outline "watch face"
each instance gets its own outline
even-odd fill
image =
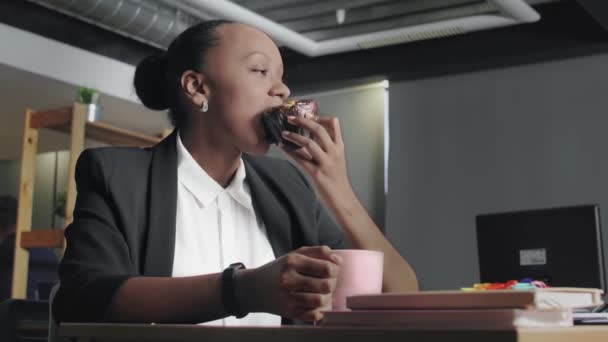
[[[237,263],[233,263],[229,265],[230,268],[243,269],[245,269],[245,265],[244,264],[240,262],[235,262]]]

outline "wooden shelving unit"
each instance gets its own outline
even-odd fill
[[[29,255],[29,249],[41,247],[58,248],[64,248],[63,229],[31,230],[34,182],[35,159],[37,150],[39,129],[51,129],[66,132],[70,137],[68,179],[64,227],[72,222],[76,195],[76,187],[74,179],[75,166],[78,156],[84,148],[85,139],[90,139],[114,145],[127,146],[150,146],[158,143],[170,130],[166,130],[158,136],[152,136],[116,127],[100,122],[90,122],[86,120],[87,106],[76,102],[74,106],[45,111],[38,111],[26,110],[22,146],[18,201],[15,254],[13,272],[11,298],[24,299],[26,296]]]

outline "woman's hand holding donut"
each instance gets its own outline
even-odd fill
[[[293,132],[283,131],[283,138],[302,147],[293,151],[283,147],[283,151],[292,157],[311,177],[318,194],[323,202],[332,209],[337,210],[347,204],[358,202],[349,181],[347,171],[344,145],[338,119],[334,117],[320,117],[316,120],[301,117],[289,116],[289,123],[301,127],[311,133],[312,139]]]

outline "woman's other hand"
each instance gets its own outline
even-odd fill
[[[293,319],[297,319],[310,322],[320,320],[323,316],[322,311],[331,309],[333,292],[335,288],[339,271],[340,257],[331,253],[331,249],[325,245],[315,247],[302,247],[275,260],[255,269],[247,269],[237,273],[237,296],[244,309],[249,312],[267,312]]]

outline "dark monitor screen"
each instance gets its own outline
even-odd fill
[[[512,279],[519,280],[525,278],[530,278],[543,281],[552,286],[601,288],[605,291],[604,269],[599,209],[595,204],[577,206],[477,215],[476,221],[478,252],[481,282],[504,282]]]

